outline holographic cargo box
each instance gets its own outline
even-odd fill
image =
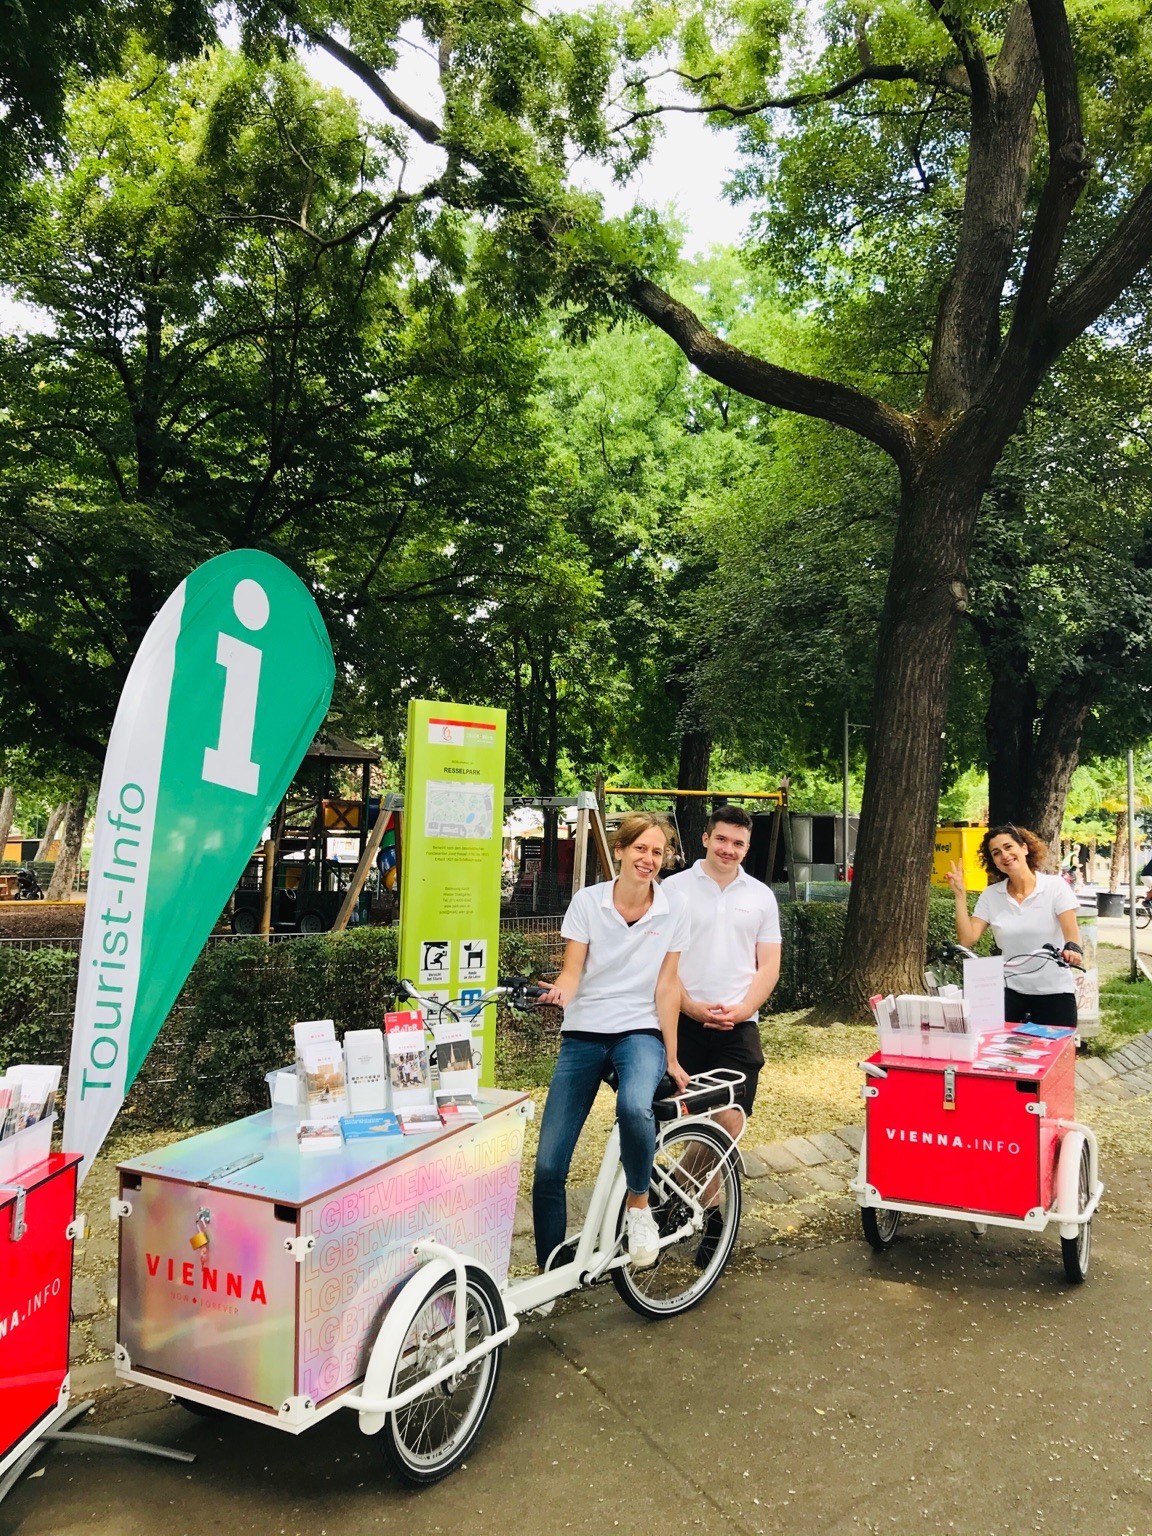
[[[507,1278],[525,1122],[532,1105],[526,1095],[489,1089],[481,1094],[482,1121],[426,1134],[346,1143],[337,1151],[305,1155],[298,1148],[294,1127],[265,1112],[120,1164],[118,1375],[296,1431],[339,1405],[338,1398],[361,1381],[383,1315],[417,1262],[412,1245],[431,1237],[485,1264],[502,1286]]]

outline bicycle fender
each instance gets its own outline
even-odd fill
[[[395,1365],[405,1337],[412,1323],[431,1292],[446,1277],[451,1277],[454,1272],[452,1266],[443,1260],[434,1259],[420,1266],[405,1283],[389,1306],[372,1348],[364,1378],[358,1392],[365,1398],[379,1400],[388,1397]],[[360,1431],[366,1435],[375,1434],[382,1428],[387,1417],[386,1413],[361,1410],[358,1415]]]
[[[1083,1131],[1069,1130],[1061,1137],[1055,1176],[1055,1208],[1058,1219],[1062,1222],[1060,1232],[1062,1237],[1075,1238],[1080,1226],[1070,1219],[1079,1215],[1079,1174],[1082,1152],[1086,1139]]]

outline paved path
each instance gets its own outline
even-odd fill
[[[437,1488],[415,1495],[392,1482],[377,1448],[341,1413],[300,1439],[240,1421],[200,1421],[146,1389],[120,1389],[101,1399],[98,1417],[105,1432],[152,1439],[198,1453],[193,1469],[76,1448],[54,1450],[0,1510],[0,1531],[17,1536],[240,1536],[359,1536],[375,1528],[504,1536],[642,1529],[759,1533],[948,1532],[955,1536],[1081,1531],[1093,1536],[1152,1534],[1152,1454],[1148,1328],[1152,1289],[1152,1167],[1145,1160],[1103,1169],[1109,1189],[1094,1227],[1093,1273],[1082,1289],[1064,1285],[1056,1239],[993,1229],[981,1240],[956,1224],[907,1217],[895,1247],[877,1257],[861,1241],[856,1203],[847,1196],[862,1130],[849,1127],[745,1150],[746,1204],[739,1251],[721,1285],[698,1312],[659,1326],[640,1323],[606,1287],[563,1303],[546,1323],[528,1323],[513,1343],[486,1432],[467,1469]],[[1132,1102],[1137,1114],[1152,1116],[1151,1034],[1106,1057],[1077,1062],[1079,1104]],[[107,1364],[74,1372],[77,1396],[111,1382]]]
[[[562,1304],[545,1323],[528,1323],[511,1345],[488,1423],[467,1467],[437,1487],[415,1494],[391,1481],[375,1443],[360,1436],[351,1417],[338,1414],[297,1440],[266,1426],[200,1420],[142,1388],[120,1393],[105,1411],[105,1432],[157,1441],[197,1453],[192,1468],[77,1447],[52,1450],[38,1479],[20,1484],[0,1513],[0,1528],[14,1536],[354,1536],[378,1530],[415,1536],[528,1536],[646,1531],[747,1536],[863,1535],[1015,1536],[1033,1532],[1134,1536],[1152,1531],[1149,1344],[1152,1164],[1105,1170],[1111,1186],[1096,1226],[1093,1272],[1083,1288],[1064,1286],[1054,1237],[999,1231],[978,1239],[954,1224],[910,1219],[893,1249],[877,1257],[862,1243],[856,1218],[834,1213],[766,1261],[745,1252],[700,1310],[666,1323],[645,1325],[620,1304],[610,1286]]]

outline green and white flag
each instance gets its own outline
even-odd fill
[[[283,563],[260,551],[240,550],[212,559],[193,572],[168,599],[145,636],[128,676],[111,733],[98,797],[67,1090],[64,1147],[83,1156],[83,1179],[197,956],[327,712],[334,679],[333,653],[319,611],[302,582]]]

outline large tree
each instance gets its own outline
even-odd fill
[[[413,606],[456,593],[481,603],[500,576],[492,531],[512,528],[531,476],[521,438],[536,371],[535,351],[469,282],[456,214],[424,219],[401,199],[388,211],[364,207],[363,182],[386,174],[390,144],[362,126],[350,102],[320,89],[291,60],[263,66],[220,54],[174,72],[134,45],[122,76],[77,94],[56,164],[22,188],[19,227],[0,248],[0,278],[51,318],[45,331],[0,340],[0,542],[0,744],[28,746],[42,767],[88,778],[100,760],[116,697],[141,637],[167,593],[198,561],[234,546],[273,550],[314,586],[341,661],[339,702],[347,728],[376,727],[391,697],[382,675]]]
[[[372,90],[398,127],[443,152],[442,167],[414,195],[496,213],[493,248],[516,263],[520,290],[601,311],[631,307],[671,336],[701,373],[768,406],[820,418],[870,441],[889,459],[899,484],[899,514],[878,645],[871,745],[843,967],[845,989],[857,1000],[877,989],[915,985],[922,959],[928,878],[956,629],[967,604],[968,558],[983,496],[1002,453],[1046,373],[1074,340],[1109,314],[1152,254],[1152,190],[1145,184],[1149,38],[1140,12],[1083,12],[1073,29],[1061,0],[1002,6],[888,3],[855,12],[834,6],[802,36],[809,11],[715,6],[627,12],[617,30],[606,12],[546,17],[511,6],[378,7],[340,0],[241,6],[253,39],[264,29],[327,50]],[[766,231],[788,233],[832,324],[837,258],[856,273],[867,267],[881,305],[888,274],[918,283],[918,303],[906,304],[908,375],[899,381],[814,376],[734,345],[660,285],[659,245],[643,217],[623,226],[598,224],[594,199],[567,191],[568,155],[599,155],[624,170],[647,150],[653,121],[667,109],[696,111],[714,125],[740,127],[749,159],[742,186],[763,201]],[[406,102],[392,77],[401,27],[418,28],[439,62],[442,109],[437,115]],[[900,266],[909,228],[935,231],[934,258]],[[656,99],[672,79],[686,91],[681,100]]]

